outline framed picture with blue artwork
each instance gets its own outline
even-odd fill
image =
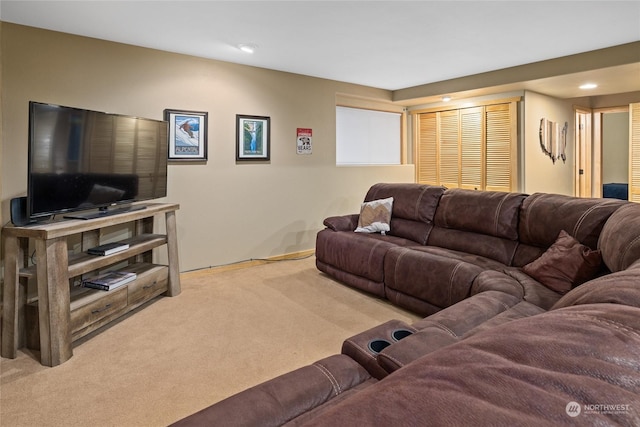
[[[169,152],[168,159],[172,161],[207,161],[207,130],[208,112],[203,112],[180,110],[164,109],[164,118],[169,124]]]
[[[266,161],[270,161],[270,117],[245,115],[236,115],[236,161],[253,161],[257,160]]]

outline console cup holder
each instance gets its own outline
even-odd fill
[[[395,329],[391,334],[392,338],[396,341],[398,341],[412,334],[414,332],[406,329]]]
[[[377,354],[387,347],[392,344],[388,341],[383,339],[376,339],[369,342],[368,347],[371,352],[375,354]]]

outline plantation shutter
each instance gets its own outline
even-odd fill
[[[417,114],[417,143],[416,168],[417,182],[421,183],[441,185],[451,188],[461,188],[512,192],[516,187],[517,161],[517,102],[516,98],[492,104],[452,110],[423,112]],[[640,142],[638,151],[639,165],[638,169],[640,177]],[[640,198],[640,179],[638,189]]]
[[[630,151],[629,156],[630,160],[629,171],[629,200],[636,203],[640,203],[640,103],[630,104],[630,139],[629,143]]]
[[[439,135],[439,160],[438,165],[440,184],[448,188],[455,188],[459,187],[460,156],[459,141],[459,119],[458,110],[440,112]]]
[[[470,189],[480,189],[484,188],[483,181],[484,148],[483,146],[484,134],[483,107],[477,107],[473,108],[467,108],[460,110],[461,135],[461,160],[460,187]]]
[[[501,191],[512,191],[513,187],[513,176],[515,176],[515,159],[513,153],[515,147],[516,131],[513,118],[515,115],[515,103],[491,105],[485,107],[486,111],[486,190]]]
[[[418,137],[417,170],[417,183],[424,184],[438,185],[439,183],[437,172],[438,167],[437,138],[437,113],[427,113],[418,115]]]

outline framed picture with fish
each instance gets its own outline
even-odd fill
[[[246,115],[236,115],[236,161],[270,161],[270,117]]]
[[[208,112],[203,112],[180,110],[164,109],[164,118],[169,124],[169,150],[168,159],[172,161],[207,161],[207,156]]]

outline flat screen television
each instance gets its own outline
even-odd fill
[[[131,208],[130,203],[165,197],[167,190],[168,122],[162,121],[30,101],[29,106],[29,135],[27,211],[31,220],[41,220],[61,213],[67,218],[87,219],[120,212]],[[145,206],[136,206],[141,209]]]

